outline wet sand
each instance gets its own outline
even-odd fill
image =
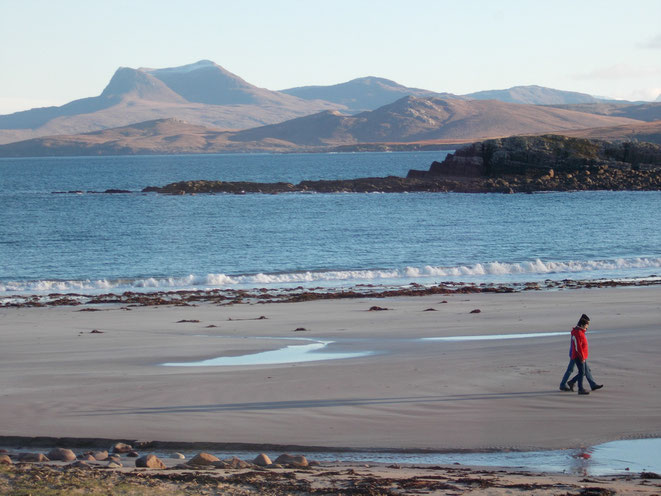
[[[313,447],[450,451],[463,450],[552,449],[582,447],[616,439],[661,436],[659,380],[661,376],[661,287],[607,288],[497,294],[464,294],[220,306],[208,303],[197,306],[123,307],[116,305],[74,307],[0,308],[0,436],[101,438]],[[334,353],[373,352],[352,358],[272,365],[165,367],[161,363],[188,362],[274,350],[284,347],[282,338],[334,341],[323,350]],[[589,361],[595,378],[606,386],[588,396],[559,392],[558,385],[568,361],[569,331],[583,312],[591,316]],[[501,340],[433,341],[420,338],[567,331],[566,335]],[[368,311],[375,305],[389,310]]]

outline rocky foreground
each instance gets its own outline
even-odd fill
[[[250,462],[234,457],[224,460],[204,451],[186,460],[184,455],[175,452],[163,461],[154,454],[140,455],[130,446],[118,442],[110,451],[102,450],[84,452],[77,455],[68,448],[53,448],[47,453],[0,451],[0,493],[21,495],[38,494],[59,495],[82,494],[180,495],[195,494],[220,495],[404,495],[412,494],[455,495],[486,493],[496,495],[536,494],[553,495],[604,495],[627,494],[654,495],[661,491],[661,476],[651,472],[633,473],[620,476],[588,477],[577,458],[577,469],[575,474],[548,474],[510,470],[482,469],[457,466],[406,466],[331,462],[322,464],[308,461],[303,455],[282,455],[272,463],[267,455],[261,454]]]
[[[661,189],[661,146],[650,143],[625,142],[621,143],[549,135],[545,136],[515,137],[485,141],[467,146],[450,155],[442,162],[434,162],[428,171],[410,170],[406,178],[393,176],[335,180],[303,181],[297,184],[283,182],[271,183],[211,181],[207,180],[175,182],[161,187],[154,186],[146,187],[142,191],[176,195],[210,193],[244,194],[249,193],[335,193],[344,192],[365,193],[422,192],[501,193],[596,190],[629,190],[640,191]]]

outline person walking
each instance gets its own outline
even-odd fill
[[[570,360],[565,373],[561,381],[560,390],[565,391],[573,391],[575,383],[578,382],[579,388],[578,394],[590,394],[583,386],[583,378],[585,377],[593,391],[604,387],[600,384],[597,384],[592,375],[591,370],[587,364],[588,348],[588,343],[585,334],[590,323],[589,317],[584,313],[579,320],[577,326],[572,329],[569,356],[570,354]],[[570,380],[568,380],[572,372],[575,365],[579,372]]]

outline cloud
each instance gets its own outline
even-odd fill
[[[657,36],[646,42],[640,43],[639,42],[638,47],[646,49],[661,49],[661,34],[657,35]]]
[[[661,74],[661,66],[651,66],[641,67],[631,66],[627,64],[618,64],[607,67],[602,67],[586,73],[575,74],[573,78],[580,80],[615,80],[654,77]]]

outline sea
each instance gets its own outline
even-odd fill
[[[657,280],[661,278],[661,192],[626,192],[596,191],[517,194],[404,193],[374,194],[345,193],[231,194],[172,196],[140,192],[145,187],[185,180],[206,180],[271,182],[404,175],[411,169],[427,169],[434,160],[442,161],[448,151],[376,153],[245,154],[31,158],[0,158],[0,296],[64,293],[84,294],[184,290],[314,287],[343,288],[365,285],[400,287],[412,284],[433,285],[449,282],[506,284],[566,280]],[[103,194],[106,189],[128,190],[132,193]]]

